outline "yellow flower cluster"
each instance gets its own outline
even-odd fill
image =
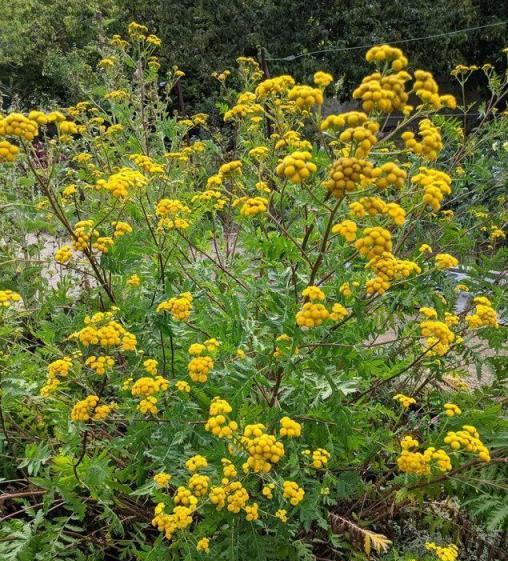
[[[152,525],[158,528],[159,531],[164,533],[166,538],[170,540],[176,532],[176,531],[185,529],[192,524],[192,514],[194,510],[193,508],[178,505],[174,507],[171,514],[165,514],[165,503],[158,503],[155,509],[154,516],[152,520]]]
[[[415,80],[413,84],[413,89],[424,105],[430,105],[433,109],[438,110],[442,108],[443,106],[452,109],[456,109],[456,99],[451,95],[440,96],[438,85],[434,79],[432,73],[421,70],[416,70],[414,74]]]
[[[285,95],[290,88],[294,86],[295,82],[292,76],[286,75],[283,75],[267,79],[261,82],[256,88],[255,93],[258,99],[260,99],[280,95]]]
[[[392,247],[391,233],[387,230],[381,227],[370,227],[364,229],[362,237],[356,240],[355,245],[361,255],[371,258],[382,255],[385,252],[391,253]]]
[[[186,381],[182,380],[179,380],[175,382],[175,386],[177,390],[183,393],[190,393],[191,389],[190,385]]]
[[[449,254],[444,253],[440,253],[435,256],[435,264],[438,269],[446,269],[450,268],[457,267],[459,263],[457,259],[453,256]]]
[[[113,237],[118,238],[133,231],[132,227],[129,223],[120,221],[115,221],[111,223],[113,224],[112,225],[115,229],[113,235]]]
[[[290,148],[298,150],[312,150],[312,145],[308,140],[302,139],[300,133],[294,130],[290,130],[283,134],[282,136],[276,133],[271,134],[271,139],[275,141],[275,149]]]
[[[30,142],[38,133],[38,122],[27,117],[20,113],[12,113],[0,119],[0,136],[12,136],[21,138]]]
[[[451,195],[451,177],[444,172],[437,170],[424,167],[419,167],[419,173],[412,177],[412,183],[419,185],[424,188],[424,194],[423,199],[426,204],[436,211],[440,209],[442,199],[447,195]]]
[[[243,203],[240,212],[241,215],[247,217],[254,216],[258,214],[266,212],[268,204],[268,199],[261,197],[255,197],[251,198],[246,198]]]
[[[154,481],[158,487],[166,487],[169,483],[172,477],[170,474],[164,472],[160,472],[156,474],[155,474],[153,478]]]
[[[299,327],[311,328],[320,326],[324,320],[328,319],[330,315],[328,311],[324,305],[310,302],[305,302],[296,315],[296,322]]]
[[[100,356],[96,356],[92,355],[86,359],[85,364],[87,366],[91,369],[95,371],[99,375],[103,375],[107,370],[112,368],[115,364],[114,358],[108,355]]]
[[[215,210],[222,210],[227,203],[227,199],[223,197],[220,191],[208,189],[192,197],[192,202],[200,201],[205,202],[213,201]]]
[[[384,214],[387,210],[387,204],[379,197],[372,196],[370,197],[363,197],[349,205],[350,210],[353,215],[361,218],[367,216],[374,216],[378,214]]]
[[[326,297],[323,291],[319,287],[311,285],[305,288],[302,292],[302,296],[311,301],[324,301]]]
[[[19,148],[15,145],[6,140],[2,140],[0,143],[0,163],[7,162],[13,162],[19,152]]]
[[[109,249],[113,246],[114,242],[114,240],[110,237],[98,237],[94,243],[92,245],[93,249],[94,249],[102,253],[108,253]]]
[[[117,404],[113,402],[113,403],[101,405],[97,405],[94,410],[93,420],[105,420],[109,415],[113,411],[117,408]]]
[[[282,523],[286,523],[288,519],[287,515],[287,511],[284,509],[278,509],[275,513],[275,517],[279,519]]]
[[[437,319],[438,315],[436,310],[434,308],[428,307],[420,307],[419,309],[419,313],[420,313],[429,319]]]
[[[68,262],[72,257],[73,252],[72,247],[68,245],[64,245],[56,250],[54,256],[56,262],[60,264],[64,264]]]
[[[190,360],[188,364],[188,373],[193,382],[197,382],[204,383],[207,381],[209,372],[213,368],[214,364],[213,359],[209,356],[205,355],[196,357]]]
[[[334,303],[332,306],[332,310],[329,316],[331,320],[336,321],[340,321],[346,317],[347,315],[348,317],[349,312],[344,306],[339,303]]]
[[[367,62],[382,63],[390,63],[392,70],[399,71],[406,67],[408,63],[408,59],[404,55],[402,51],[398,48],[391,47],[390,45],[384,44],[382,45],[374,46],[367,51],[365,58]]]
[[[402,450],[397,460],[397,464],[400,470],[405,473],[413,473],[419,475],[430,475],[432,463],[434,460],[437,470],[443,473],[451,471],[452,467],[451,461],[446,451],[439,449],[437,450],[433,447],[428,447],[423,453],[410,450],[419,448],[419,442],[410,436],[405,436],[400,442]]]
[[[319,106],[323,104],[323,94],[321,90],[307,85],[296,85],[290,89],[288,93],[288,98],[290,101],[294,101],[297,107],[302,110],[309,110],[314,106]]]
[[[274,483],[271,483],[264,485],[262,489],[262,496],[269,500],[273,499],[273,490],[275,489],[275,485]]]
[[[205,537],[199,539],[196,545],[196,550],[199,552],[203,552],[208,553],[209,551],[209,539]]]
[[[249,521],[253,521],[258,519],[259,517],[259,507],[257,503],[252,503],[252,505],[247,505],[243,508],[246,514],[246,520]]]
[[[190,209],[179,200],[177,199],[172,199],[164,198],[157,203],[156,210],[156,215],[160,217],[171,216],[176,216],[182,214],[190,213]]]
[[[137,409],[143,414],[149,414],[153,415],[157,414],[158,410],[157,405],[157,400],[154,396],[150,396],[140,400]]]
[[[324,183],[324,187],[336,198],[342,198],[348,193],[353,191],[365,181],[369,181],[372,176],[373,168],[372,164],[368,161],[356,158],[351,158],[341,157],[332,164],[329,174],[329,178]]]
[[[362,108],[366,113],[376,110],[386,113],[390,113],[395,110],[402,110],[405,106],[409,96],[405,90],[405,84],[411,77],[406,71],[401,71],[394,74],[386,75],[376,72],[363,78],[360,86],[355,89],[352,95],[353,99],[362,99]]]
[[[475,309],[474,313],[467,315],[465,318],[470,328],[477,328],[486,326],[495,327],[499,326],[496,312],[493,307],[489,299],[483,296],[473,298]]]
[[[230,438],[233,436],[233,432],[238,429],[238,424],[234,421],[229,421],[226,416],[232,412],[232,407],[228,402],[216,396],[212,401],[209,410],[209,417],[205,425],[205,430],[220,438]]]
[[[206,468],[208,465],[207,459],[205,457],[198,454],[198,455],[193,456],[186,461],[185,465],[187,469],[191,472],[195,472],[202,468]]]
[[[312,156],[310,152],[306,151],[296,151],[283,158],[276,168],[276,172],[280,177],[284,177],[294,184],[300,184],[312,174],[317,171],[317,167],[311,160]]]
[[[474,426],[470,425],[463,425],[462,430],[457,432],[449,431],[443,441],[454,450],[464,449],[462,450],[478,455],[479,459],[485,462],[489,462],[491,460],[489,451],[481,440],[478,432]]]
[[[89,248],[91,238],[96,239],[99,235],[98,231],[93,228],[93,220],[81,220],[75,224],[73,231],[74,236],[73,243],[73,249],[77,251],[83,251]],[[61,255],[62,257],[66,257],[68,255]]]
[[[297,483],[293,481],[283,481],[283,497],[290,500],[288,501],[294,506],[298,505],[304,498],[305,492],[303,488],[299,487]]]
[[[280,436],[285,437],[292,438],[299,437],[301,434],[302,427],[300,423],[289,418],[286,416],[280,419],[280,428],[279,432]]]
[[[233,120],[240,120],[249,116],[254,117],[263,113],[264,111],[262,106],[256,102],[256,95],[251,92],[244,92],[238,96],[236,104],[224,114],[224,121],[227,122]]]
[[[348,127],[358,127],[367,122],[368,118],[366,113],[355,111],[339,114],[332,114],[323,119],[320,124],[320,129],[324,131],[333,128],[338,129]]]
[[[4,307],[4,308],[8,307],[14,303],[22,301],[20,294],[11,290],[0,290],[0,307]]]
[[[188,484],[189,490],[184,487],[179,487],[175,499],[175,504],[184,504],[185,506],[189,506],[193,504],[196,497],[204,496],[208,492],[208,488],[210,479],[208,476],[196,473],[189,478]]]
[[[156,376],[157,374],[158,361],[154,359],[147,359],[143,361],[143,366],[145,370],[146,371],[153,376]]]
[[[247,460],[243,465],[243,470],[247,473],[250,469],[256,473],[266,473],[270,471],[273,464],[278,463],[285,453],[283,444],[277,440],[275,436],[266,433],[264,425],[260,424],[246,425],[241,441],[249,456]]]
[[[356,223],[351,220],[343,220],[341,223],[335,224],[332,228],[332,233],[341,235],[345,240],[349,242],[353,242],[356,238],[356,233],[358,228]]]
[[[169,383],[168,380],[161,376],[157,376],[154,378],[146,376],[140,378],[132,385],[131,392],[133,396],[140,396],[147,397],[161,391],[167,391],[169,387]]]
[[[369,293],[375,293],[374,288],[377,284],[385,290],[391,286],[391,281],[407,278],[411,275],[420,273],[421,269],[415,262],[407,260],[400,260],[389,252],[383,252],[380,256],[372,258],[365,267],[375,272],[378,283],[373,283],[368,290]]]
[[[130,154],[129,159],[145,172],[153,175],[157,175],[164,174],[164,166],[155,162],[152,158],[143,154]]]
[[[135,350],[137,341],[135,335],[126,330],[123,326],[116,321],[111,319],[113,316],[112,312],[99,312],[91,316],[85,317],[85,327],[79,331],[71,335],[71,338],[78,338],[81,343],[85,346],[94,345],[99,345],[105,347],[120,346],[121,350],[128,351]]]
[[[141,283],[141,278],[136,274],[132,274],[127,280],[127,285],[135,287],[139,286]]]
[[[303,453],[306,456],[311,460],[311,464],[314,469],[323,469],[329,461],[332,455],[327,450],[322,448],[319,448],[311,452],[310,450],[304,450]]]
[[[419,124],[419,136],[422,140],[415,139],[415,134],[409,130],[402,133],[401,137],[404,141],[406,148],[412,152],[428,160],[435,160],[443,147],[442,140],[439,128],[435,127],[430,119],[422,119]]]
[[[461,415],[462,412],[460,408],[456,405],[452,403],[445,403],[443,407],[444,407],[444,412],[446,416],[451,417]]]
[[[83,400],[77,402],[73,407],[71,414],[71,419],[74,421],[81,421],[85,422],[90,420],[97,405],[99,401],[98,396],[94,395],[89,395]]]
[[[412,397],[407,396],[403,394],[396,394],[393,398],[393,400],[397,401],[402,405],[404,409],[408,409],[411,405],[416,404],[416,400]]]
[[[323,71],[318,71],[314,74],[313,79],[314,83],[319,86],[324,88],[326,87],[333,82],[333,76],[330,74]]]
[[[250,497],[248,492],[242,485],[240,481],[233,481],[235,482],[229,483],[226,489],[227,503],[228,503],[227,510],[233,513],[239,513],[243,509],[244,509]]]
[[[379,129],[379,124],[374,121],[368,120],[360,126],[347,128],[339,136],[339,141],[347,143],[352,143],[350,154],[360,158],[365,158],[377,141],[376,134]]]
[[[67,376],[72,365],[72,361],[70,357],[66,356],[61,359],[58,359],[48,364],[48,373],[46,383],[40,390],[40,396],[46,397],[55,391],[56,391],[60,382],[57,376],[63,377]]]
[[[449,351],[451,343],[455,340],[455,336],[446,323],[434,320],[425,320],[420,323],[421,336],[425,338],[426,349],[428,349],[427,354],[443,356]]]
[[[224,177],[228,177],[236,175],[240,175],[242,172],[242,162],[239,160],[235,160],[228,162],[221,165],[218,172],[219,176]]]
[[[389,202],[386,206],[386,213],[392,220],[396,225],[400,226],[404,224],[406,219],[406,213],[404,209],[398,204],[394,202]]]
[[[148,183],[148,179],[144,175],[137,171],[130,168],[124,167],[119,170],[118,172],[113,174],[106,179],[102,179],[98,180],[96,185],[97,189],[103,189],[109,192],[116,198],[127,198],[129,195],[129,190],[145,187]]]
[[[440,561],[456,561],[458,557],[458,549],[456,545],[452,544],[445,546],[438,546],[433,542],[425,542],[425,548],[429,551],[433,551]]]
[[[160,303],[157,307],[157,312],[170,312],[174,321],[184,321],[189,317],[192,309],[192,303],[193,299],[191,293],[187,292],[183,292],[177,297],[173,297]]]
[[[402,188],[407,177],[406,171],[400,168],[394,162],[387,162],[378,167],[374,168],[371,173],[371,177],[376,187],[382,190],[390,186],[393,186],[397,188]]]

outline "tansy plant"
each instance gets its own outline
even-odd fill
[[[400,49],[381,44],[365,54],[372,71],[353,92],[357,110],[329,115],[325,104],[334,77],[321,71],[306,85],[289,75],[265,78],[255,59],[240,57],[237,79],[242,91],[226,91],[221,125],[205,114],[171,116],[166,95],[185,74],[176,68],[160,77],[159,39],[141,24],[131,23],[126,38],[116,35],[104,47],[98,71],[103,84],[75,106],[56,110],[8,111],[0,118],[0,128],[6,256],[0,289],[2,389],[3,477],[11,482],[2,496],[8,537],[0,539],[2,559],[19,559],[20,541],[34,539],[54,559],[240,559],[344,559],[396,554],[455,561],[461,539],[446,522],[454,508],[467,517],[468,483],[496,478],[503,461],[495,354],[502,340],[500,283],[486,281],[482,267],[471,268],[476,233],[450,212],[462,194],[459,170],[473,149],[453,118],[441,116],[456,109],[455,97],[442,91],[430,72],[412,68]],[[489,390],[469,390],[466,373],[488,347],[492,365]],[[504,235],[499,221],[488,264],[495,272]],[[401,519],[423,538],[408,541],[393,529]],[[494,486],[481,490],[495,508],[502,504]],[[426,505],[435,520],[414,516]],[[503,119],[491,107],[491,120]]]

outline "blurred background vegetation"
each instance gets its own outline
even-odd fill
[[[382,1],[329,0],[318,2],[297,0],[2,0],[0,14],[0,90],[6,106],[20,98],[25,108],[54,101],[70,104],[80,99],[83,86],[93,83],[95,66],[100,57],[100,48],[107,34],[122,32],[128,22],[135,20],[146,25],[164,40],[160,58],[164,68],[178,65],[187,75],[184,85],[185,102],[191,107],[204,98],[211,107],[218,92],[218,83],[210,76],[213,71],[232,67],[238,55],[258,56],[260,46],[266,50],[267,59],[285,58],[310,51],[359,46],[426,36],[500,22],[506,19],[505,3],[488,0],[444,0]],[[497,62],[501,60],[500,50],[505,46],[506,24],[402,45],[413,65],[430,69],[442,80],[457,63]],[[268,60],[271,74],[291,73],[298,79],[308,79],[317,68],[330,71],[337,77],[344,77],[343,94],[345,98],[367,69],[362,63],[363,49],[350,52],[325,52],[288,60]]]

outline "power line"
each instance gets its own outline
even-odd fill
[[[508,24],[508,20],[506,21],[493,23],[475,27],[465,28],[449,32],[408,39],[385,41],[387,40],[381,40],[373,44],[347,47],[337,48],[332,48],[308,52],[276,58],[266,58],[266,61],[293,61],[303,57],[330,52],[342,52],[363,49],[367,49],[382,43],[395,44],[401,44],[448,36],[462,33],[472,31],[504,25]]]

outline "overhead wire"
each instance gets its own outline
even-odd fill
[[[472,27],[436,34],[419,37],[396,40],[380,40],[373,44],[354,46],[335,48],[330,48],[296,54],[289,55],[285,57],[266,57],[265,61],[283,61],[290,62],[304,57],[331,52],[343,52],[364,49],[368,49],[382,43],[387,43],[392,45],[408,43],[449,36],[467,32],[500,26],[508,24],[508,20],[500,22],[496,22],[479,26]]]

